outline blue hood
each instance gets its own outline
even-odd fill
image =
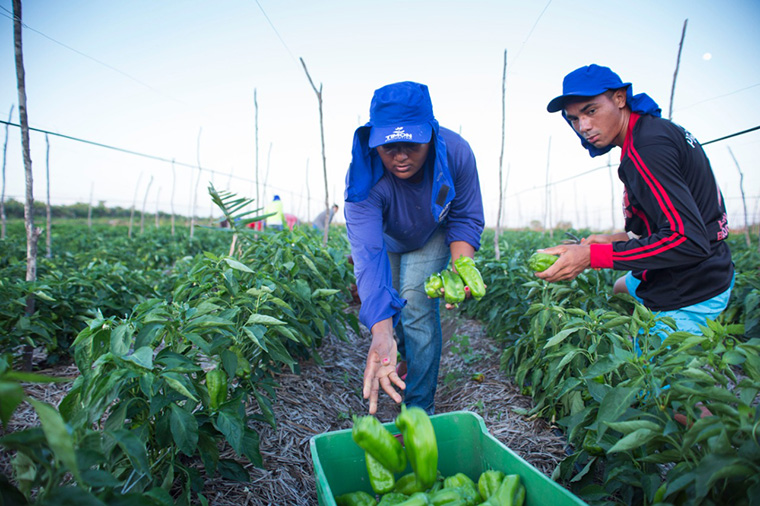
[[[359,202],[368,198],[371,188],[385,175],[385,169],[379,156],[374,148],[370,148],[370,137],[374,127],[378,130],[391,131],[401,126],[413,126],[420,132],[432,128],[432,140],[426,167],[432,159],[434,175],[431,199],[431,213],[438,223],[446,216],[446,212],[455,195],[453,179],[449,170],[446,143],[440,133],[439,123],[434,119],[427,86],[411,82],[403,82],[388,85],[375,91],[370,110],[370,121],[355,131],[352,150],[352,160],[347,173],[346,180],[345,201],[350,202]]]

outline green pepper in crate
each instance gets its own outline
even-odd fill
[[[466,504],[460,487],[454,488],[445,488],[429,495],[430,503],[434,506],[447,506],[460,505],[464,506]]]
[[[505,476],[505,473],[499,470],[488,470],[481,473],[481,474],[478,480],[478,490],[482,498],[485,500],[489,499],[498,489]]]
[[[543,272],[554,264],[558,258],[557,256],[545,253],[536,252],[529,258],[528,263],[529,268],[534,271],[539,272]]]
[[[447,303],[452,304],[457,304],[465,300],[464,283],[460,275],[453,271],[447,269],[441,272],[441,277],[443,281],[444,289],[444,298]]]
[[[486,288],[481,274],[477,268],[473,259],[468,256],[463,255],[456,259],[454,263],[457,271],[460,275],[465,285],[469,287],[471,295],[477,300],[479,300],[486,294]]]
[[[378,506],[395,506],[404,502],[410,497],[402,493],[398,492],[390,492],[382,496],[381,500],[378,504]]]
[[[352,431],[352,437],[356,444],[371,455],[387,469],[393,472],[401,472],[406,468],[407,458],[403,448],[400,443],[374,416],[369,415],[360,417],[354,415],[354,423]]]
[[[399,504],[398,506],[429,506],[430,504],[428,497],[424,492],[418,492],[413,494],[405,501]]]
[[[366,492],[362,491],[358,491],[345,494],[335,497],[335,499],[337,506],[376,506],[377,504],[376,499]]]
[[[394,489],[395,481],[394,474],[384,466],[368,452],[365,452],[365,457],[367,470],[371,487],[376,493],[381,494],[389,492]]]
[[[521,486],[519,474],[511,474],[505,476],[495,493],[487,500],[482,504],[490,506],[521,506],[524,500],[524,491],[520,493]]]
[[[432,273],[427,279],[424,286],[424,289],[429,298],[439,298],[441,295],[441,288],[443,288],[443,282],[439,273]]]
[[[482,500],[475,482],[463,473],[459,473],[448,477],[444,481],[444,489],[454,489],[458,490],[464,501],[467,506],[474,506],[480,504]]]
[[[401,411],[395,421],[396,425],[402,433],[409,461],[419,483],[425,490],[433,485],[436,480],[438,464],[438,450],[435,432],[429,417],[423,409],[416,407],[408,407],[402,404]]]
[[[227,398],[227,373],[218,367],[206,373],[206,384],[210,399],[210,403],[209,407],[213,410],[216,411],[219,407]]]
[[[414,493],[418,492],[422,492],[426,490],[418,480],[414,472],[411,472],[399,478],[396,482],[395,491],[403,494],[408,496]]]

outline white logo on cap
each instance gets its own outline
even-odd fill
[[[385,142],[390,142],[394,141],[399,142],[405,140],[412,140],[413,137],[411,133],[404,132],[404,127],[400,126],[395,128],[394,132],[390,134],[385,136]]]

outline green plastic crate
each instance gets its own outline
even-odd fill
[[[490,469],[501,470],[508,474],[519,474],[526,489],[526,506],[547,505],[558,506],[587,504],[543,474],[488,433],[483,419],[475,413],[462,411],[430,416],[435,431],[439,450],[439,470],[446,477],[461,471],[475,481],[483,471]],[[314,436],[310,442],[319,502],[320,506],[335,506],[335,496],[354,491],[362,490],[374,495],[367,476],[364,451],[353,442],[350,428]],[[385,427],[394,435],[400,432],[394,423],[385,423]],[[398,477],[411,471],[410,467],[395,476]]]

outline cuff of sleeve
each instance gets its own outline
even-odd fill
[[[591,268],[599,269],[600,268],[613,268],[613,261],[612,256],[613,252],[613,248],[611,243],[607,244],[594,244],[590,245],[590,260]]]

